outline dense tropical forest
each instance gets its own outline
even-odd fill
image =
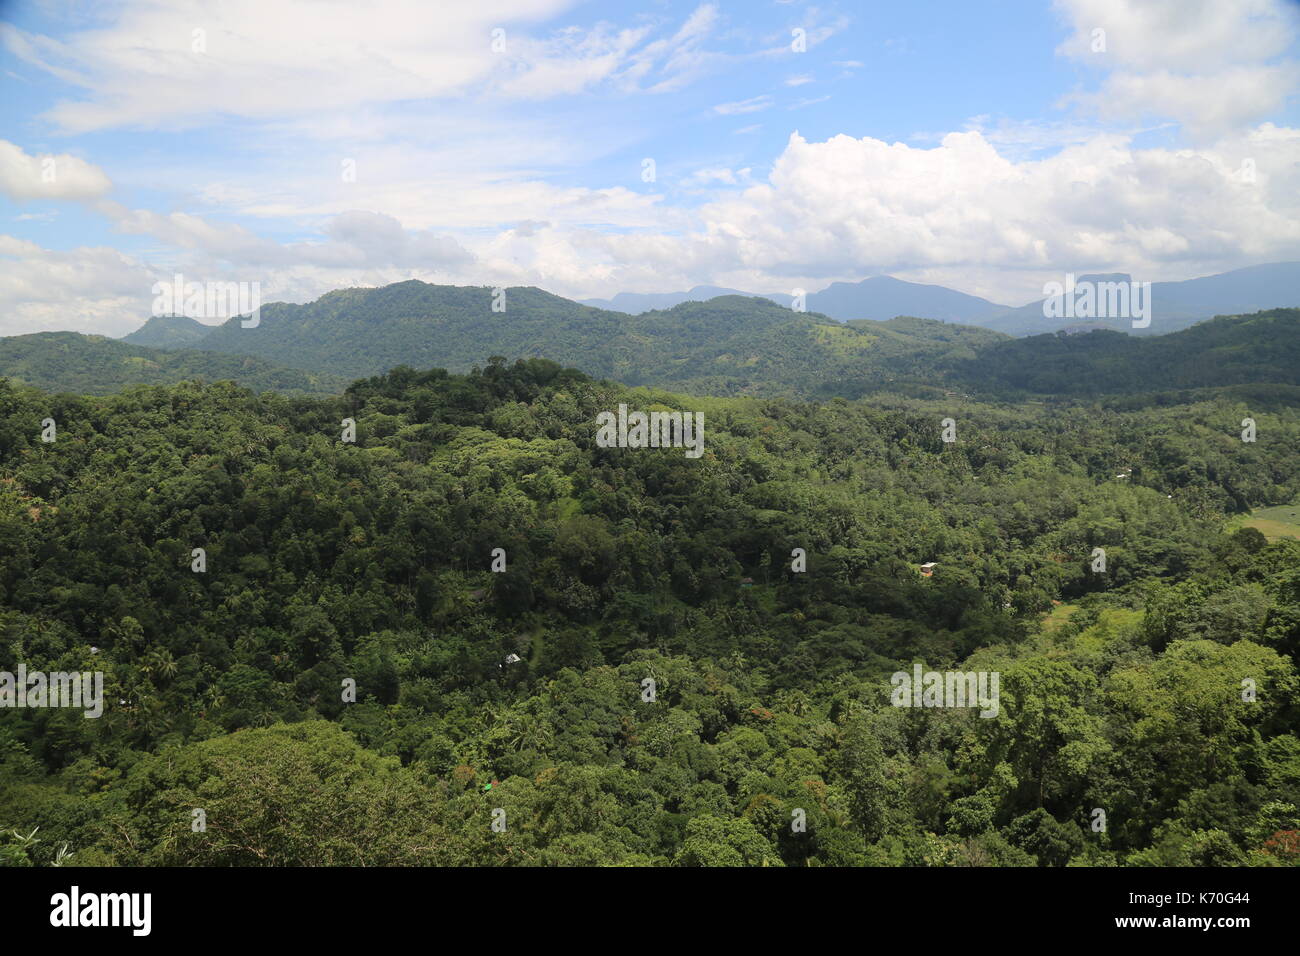
[[[140,385],[102,396],[51,393],[0,379],[0,669],[103,670],[107,700],[101,719],[80,710],[0,709],[0,862],[46,864],[1259,866],[1300,864],[1300,540],[1229,528],[1247,510],[1300,501],[1297,366],[1196,391],[1009,400],[875,387],[871,400],[693,396],[627,387],[538,359],[493,359],[463,374],[398,367],[329,397],[262,393],[229,382]],[[704,453],[599,446],[595,416],[620,404],[704,415]],[[891,675],[924,667],[999,673],[1002,701],[994,719],[969,709],[894,706]],[[1149,391],[1187,387],[1178,372],[1139,366]],[[1249,320],[1208,323],[1231,352],[1234,329]]]

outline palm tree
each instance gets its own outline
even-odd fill
[[[150,655],[152,667],[164,681],[171,681],[179,671],[179,666],[169,651],[163,648],[157,648]]]
[[[222,708],[226,703],[226,699],[220,690],[219,685],[213,684],[206,689],[203,696],[204,709],[213,710]]]
[[[544,715],[530,712],[522,716],[519,720],[511,744],[516,751],[528,748],[543,753],[553,741],[553,734],[550,722]]]
[[[163,702],[153,697],[148,697],[142,700],[136,714],[135,722],[137,727],[148,740],[153,740],[170,726],[170,719],[166,712]]]

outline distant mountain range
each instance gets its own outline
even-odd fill
[[[686,292],[662,293],[619,293],[611,299],[589,299],[577,300],[582,304],[596,308],[630,314],[640,314],[648,311],[670,309],[685,302],[700,302],[724,296],[764,297],[785,306],[790,304],[790,295],[749,293],[723,287],[699,285]]]
[[[1009,311],[1010,307],[943,287],[909,282],[886,276],[877,276],[854,283],[836,282],[821,291],[805,295],[805,310],[842,320],[861,318],[882,321],[902,315],[907,315],[968,324],[979,324],[979,320]],[[585,305],[633,314],[658,309],[667,309],[689,301],[704,301],[721,296],[734,295],[766,298],[788,308],[794,299],[791,293],[757,294],[711,286],[698,286],[685,293],[639,294],[621,293],[609,300],[582,300]]]
[[[259,390],[338,392],[351,380],[380,374],[400,365],[463,372],[496,356],[509,360],[540,356],[603,378],[697,394],[792,395],[817,399],[888,392],[937,395],[952,391],[989,396],[1093,395],[1250,384],[1300,385],[1300,309],[1280,309],[1216,319],[1167,336],[1140,338],[1105,330],[1086,334],[1055,333],[1016,339],[996,329],[918,317],[840,321],[815,312],[799,313],[766,298],[726,295],[634,315],[593,308],[529,287],[506,289],[506,312],[493,312],[491,288],[439,286],[412,280],[380,288],[338,290],[307,304],[264,304],[258,327],[244,328],[237,317],[215,327],[177,316],[155,317],[122,341],[69,333],[44,333],[0,340],[0,374],[51,390],[99,392],[134,383],[160,383],[193,377],[228,378]],[[901,292],[906,283],[869,281],[871,288]],[[973,305],[964,298],[948,300],[955,309]]]
[[[1153,282],[1151,286],[1152,322],[1147,329],[1133,329],[1130,319],[1046,319],[1041,300],[974,323],[1012,335],[1031,335],[1080,324],[1098,325],[1138,335],[1158,335],[1180,330],[1218,315],[1244,314],[1267,309],[1300,306],[1300,261],[1254,266],[1210,276],[1175,282]],[[1133,281],[1128,274],[1101,276],[1079,276],[1077,281]]]
[[[909,282],[882,275],[853,283],[838,282],[805,297],[807,309],[839,320],[862,319],[885,320],[902,314],[981,326],[1017,336],[1031,335],[1071,328],[1106,328],[1138,335],[1157,335],[1176,331],[1218,315],[1243,314],[1273,308],[1300,306],[1300,261],[1248,267],[1221,274],[1175,282],[1156,282],[1151,285],[1152,321],[1147,328],[1134,328],[1131,318],[1046,317],[1043,299],[1015,308],[943,287]],[[584,300],[584,304],[632,314],[671,307],[689,301],[703,301],[723,295],[756,295],[712,286],[698,286],[685,293],[620,294],[609,300]],[[1133,281],[1128,274],[1076,276],[1076,282]],[[780,305],[791,305],[790,293],[763,294]]]
[[[542,357],[632,385],[649,384],[723,394],[782,391],[805,394],[837,394],[847,378],[870,390],[897,378],[902,369],[958,352],[973,355],[972,349],[1006,337],[980,328],[916,320],[852,327],[815,313],[798,313],[764,298],[724,296],[633,316],[589,307],[528,286],[506,289],[505,312],[493,312],[491,288],[439,286],[413,280],[375,289],[343,289],[303,305],[275,303],[262,306],[259,326],[246,329],[236,317],[214,328],[176,317],[154,318],[125,340],[132,343],[179,341],[201,350],[254,356],[273,364],[355,378],[383,373],[398,365],[464,372],[495,354],[507,358]]]

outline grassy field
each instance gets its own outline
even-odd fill
[[[1041,629],[1046,633],[1051,633],[1067,622],[1070,616],[1078,610],[1077,605],[1063,603],[1053,607],[1051,612],[1045,615],[1041,623]]]
[[[1285,537],[1300,539],[1300,503],[1257,509],[1248,516],[1236,519],[1230,524],[1233,529],[1249,527],[1258,528],[1270,541]]]

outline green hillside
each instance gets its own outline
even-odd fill
[[[102,337],[69,332],[52,332],[0,338],[0,377],[52,391],[85,394],[104,394],[121,390],[124,386],[166,384],[192,379],[230,380],[256,391],[273,390],[288,393],[330,394],[341,390],[346,380],[334,375],[281,367],[262,359],[195,350],[157,350]]]
[[[1300,384],[1300,309],[1278,309],[1249,316],[1222,317],[1167,336],[1141,338],[1105,331],[1014,339],[991,330],[915,317],[841,323],[814,313],[796,313],[767,299],[729,295],[633,316],[584,306],[532,287],[506,290],[504,312],[492,312],[492,289],[442,286],[411,281],[380,288],[339,290],[306,305],[275,303],[263,307],[259,327],[245,329],[237,318],[206,332],[197,348],[252,356],[280,365],[347,378],[380,374],[398,365],[445,368],[462,374],[496,354],[507,359],[542,357],[631,385],[650,385],[700,394],[855,398],[884,391],[935,396],[951,391],[987,396],[1121,394],[1253,384]]]
[[[376,289],[355,289],[331,293],[308,305],[271,304],[262,308],[260,326],[249,329],[234,318],[202,339],[202,348],[258,356],[277,363],[353,376],[379,374],[399,364],[443,367],[459,373],[481,365],[490,354],[509,359],[543,357],[632,385],[647,384],[717,394],[858,394],[885,386],[903,365],[930,375],[935,365],[926,358],[944,356],[954,343],[940,340],[931,329],[918,335],[883,323],[842,324],[823,316],[795,313],[766,299],[728,296],[634,316],[584,306],[534,288],[507,289],[505,312],[491,312],[492,289],[437,286],[411,281]],[[949,338],[974,344],[999,340],[996,333],[947,325]]]
[[[1275,309],[1249,315],[1220,317],[1165,336],[1139,338],[1107,330],[1076,334],[1057,333],[991,343],[975,356],[950,366],[955,377],[986,392],[1082,395],[1212,387],[1258,383],[1300,384],[1300,309]]]

